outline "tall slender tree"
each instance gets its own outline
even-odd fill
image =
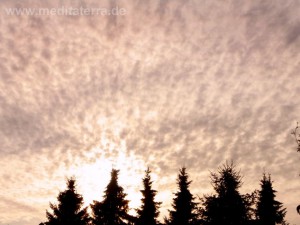
[[[136,225],[156,225],[160,223],[157,220],[157,219],[159,215],[159,207],[161,203],[155,201],[155,198],[157,191],[152,189],[152,183],[150,174],[151,172],[149,168],[145,171],[145,176],[143,179],[143,184],[144,188],[141,192],[143,196],[141,200],[142,204],[140,209],[137,210],[137,218]]]
[[[283,204],[280,202],[275,200],[276,194],[275,196],[276,191],[273,189],[272,184],[271,177],[269,174],[268,178],[264,173],[260,185],[261,185],[261,189],[259,192],[256,215],[260,225],[273,225],[283,223],[285,223],[284,219],[286,212],[286,208],[283,208]]]
[[[204,208],[202,212],[202,216],[206,224],[211,225],[218,225],[222,224],[231,225],[245,225],[248,221],[247,203],[246,197],[241,195],[238,190],[241,186],[241,177],[239,173],[235,169],[233,164],[226,164],[219,169],[218,173],[212,173],[211,178],[213,187],[216,192],[216,194],[204,197],[203,204]]]
[[[59,203],[56,205],[50,203],[50,207],[53,212],[51,213],[47,211],[46,214],[48,221],[41,224],[48,225],[85,225],[89,224],[90,218],[87,211],[87,208],[83,208],[83,197],[77,193],[76,188],[76,182],[75,178],[71,178],[67,180],[67,189],[64,191],[59,193],[57,199]]]
[[[165,219],[165,223],[172,225],[190,225],[196,223],[197,219],[197,215],[196,210],[197,205],[194,201],[195,198],[193,196],[189,190],[189,187],[192,181],[190,181],[185,167],[184,167],[179,170],[179,174],[177,180],[177,184],[179,188],[178,192],[176,193],[175,194],[175,198],[173,198],[173,202],[172,204],[173,210],[170,210],[170,215],[169,219]]]
[[[92,211],[93,225],[125,225],[129,224],[134,218],[128,214],[129,207],[128,205],[129,201],[125,199],[126,195],[122,187],[118,183],[118,176],[119,170],[112,169],[111,174],[111,179],[105,190],[104,194],[104,198],[102,202],[94,201],[94,204],[91,205]]]

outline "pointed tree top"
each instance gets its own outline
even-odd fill
[[[70,177],[72,178],[68,178],[67,181],[67,186],[69,190],[75,191],[76,187],[76,181],[75,177]]]

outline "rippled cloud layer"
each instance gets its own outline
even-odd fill
[[[227,160],[233,160],[244,175],[244,192],[259,188],[259,180],[264,170],[272,174],[279,199],[288,207],[288,219],[292,224],[297,221],[295,208],[299,194],[299,159],[290,131],[299,119],[300,105],[300,56],[300,2],[291,0],[266,2],[258,0],[243,2],[233,0],[224,2],[203,0],[107,1],[1,1],[0,39],[0,164],[2,169],[0,173],[0,224],[31,224],[43,221],[48,204],[63,189],[66,176],[75,175],[78,179],[78,187],[83,193],[87,202],[101,197],[112,167],[121,168],[121,182],[133,200],[132,207],[139,207],[138,194],[144,169],[149,165],[152,169],[160,200],[164,201],[162,215],[170,205],[170,195],[176,190],[175,179],[179,166],[186,166],[193,181],[192,189],[194,194],[210,193],[209,170],[214,170]],[[125,14],[116,16],[100,15],[81,16],[61,15],[9,15],[7,10],[14,8],[57,8],[62,7],[111,9],[117,7],[125,9]]]

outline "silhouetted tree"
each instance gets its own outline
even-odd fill
[[[169,219],[165,218],[165,222],[166,224],[175,225],[188,225],[195,224],[197,220],[197,216],[196,209],[197,205],[194,201],[195,198],[193,196],[189,190],[189,187],[192,181],[189,181],[189,178],[187,173],[186,172],[186,167],[185,169],[184,167],[179,170],[179,174],[177,180],[177,184],[179,188],[179,192],[175,193],[175,198],[173,198],[173,202],[172,204],[173,210],[170,210],[170,215]]]
[[[293,130],[292,131],[292,135],[294,135],[296,143],[297,143],[297,152],[300,152],[300,139],[299,128],[298,123],[297,121],[297,125],[295,129]],[[300,205],[298,205],[296,209],[298,213],[299,215],[300,213]]]
[[[299,126],[297,121],[297,127],[296,125],[295,129],[293,129],[291,133],[294,137],[297,145],[297,152],[300,152],[300,135],[298,129],[299,131]]]
[[[134,218],[128,214],[129,207],[128,205],[129,201],[125,199],[126,195],[123,190],[123,189],[118,183],[118,176],[119,170],[112,169],[111,174],[111,179],[105,190],[104,199],[102,202],[94,201],[94,204],[91,205],[92,211],[93,225],[123,225],[130,224],[130,222]]]
[[[224,166],[219,168],[218,173],[211,173],[211,179],[213,187],[217,194],[206,196],[202,199],[202,218],[205,224],[212,225],[243,225],[247,224],[248,220],[248,203],[246,197],[241,195],[238,190],[241,186],[241,177],[239,173],[235,169],[233,164],[228,165],[227,162]]]
[[[87,208],[83,208],[83,197],[77,193],[75,182],[76,184],[75,178],[71,178],[67,180],[67,189],[64,191],[59,193],[57,199],[59,203],[56,205],[50,203],[50,207],[53,212],[51,213],[47,211],[46,214],[48,221],[41,224],[46,225],[85,225],[89,224],[90,218],[87,212]]]
[[[158,223],[157,218],[159,214],[159,207],[161,203],[159,202],[155,202],[155,198],[157,191],[152,189],[152,183],[150,175],[151,172],[149,168],[145,171],[145,176],[143,179],[143,184],[144,188],[141,192],[143,196],[141,200],[142,204],[140,209],[137,210],[137,219],[136,224],[139,225],[157,225]]]
[[[256,215],[256,208],[258,196],[258,190],[256,190],[252,192],[253,193],[242,195],[242,196],[244,200],[245,205],[247,214],[247,217],[249,221],[249,224],[257,224]]]
[[[276,191],[273,189],[272,185],[271,176],[266,177],[264,173],[260,185],[261,185],[261,189],[259,192],[258,200],[257,205],[257,210],[256,214],[260,225],[273,225],[277,224],[284,223],[284,219],[286,212],[286,208],[283,208],[283,204],[280,202],[275,200],[276,194],[275,196]]]

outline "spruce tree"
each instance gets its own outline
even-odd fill
[[[179,171],[177,182],[179,189],[177,193],[175,193],[175,198],[173,198],[173,202],[172,204],[173,210],[169,211],[170,213],[170,218],[165,220],[166,223],[172,225],[190,225],[195,223],[197,219],[196,208],[196,203],[194,202],[194,198],[190,191],[189,192],[189,187],[192,181],[190,181],[187,173],[186,172],[186,168],[182,167]]]
[[[142,200],[141,198],[142,204],[141,208],[137,210],[137,219],[136,224],[139,225],[157,225],[158,223],[157,218],[159,214],[159,207],[161,203],[155,201],[155,198],[157,191],[152,189],[152,183],[150,174],[151,172],[149,168],[145,171],[145,176],[143,179],[143,184],[144,188],[141,192],[143,196]]]
[[[126,195],[122,187],[118,183],[118,176],[119,170],[112,169],[111,174],[111,179],[105,190],[104,194],[104,198],[102,202],[94,201],[94,204],[91,205],[92,210],[93,224],[96,225],[124,225],[129,224],[133,217],[128,214],[129,207],[128,205],[129,201],[125,199]]]
[[[281,202],[275,200],[276,194],[275,196],[276,191],[273,189],[272,184],[271,177],[269,174],[268,178],[264,173],[260,185],[261,185],[261,189],[259,192],[258,200],[257,205],[257,210],[256,215],[260,225],[273,225],[281,223],[284,223],[284,219],[286,212],[286,210]]]
[[[73,177],[67,180],[67,189],[64,191],[59,193],[57,199],[59,203],[56,205],[50,203],[50,207],[53,212],[51,213],[47,211],[46,214],[48,221],[41,224],[48,225],[85,225],[89,224],[90,218],[87,212],[87,208],[83,208],[83,197],[77,193],[76,188],[76,184],[75,186],[76,181]]]
[[[206,224],[211,225],[218,225],[222,224],[231,225],[245,225],[248,221],[247,202],[246,197],[241,195],[238,190],[241,186],[241,177],[239,173],[235,169],[233,164],[228,165],[227,162],[224,166],[219,169],[218,173],[212,173],[211,176],[212,184],[216,194],[204,197],[203,201],[203,205],[202,216]]]

